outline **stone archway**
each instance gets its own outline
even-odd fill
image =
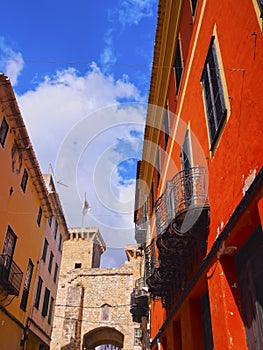
[[[119,348],[123,348],[124,340],[124,335],[120,332],[114,328],[108,327],[98,327],[85,334],[83,338],[83,349],[86,350],[94,350],[97,346],[106,344],[110,344]]]

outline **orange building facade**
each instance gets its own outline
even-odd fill
[[[67,237],[67,229],[60,203],[50,178],[46,176],[48,187],[41,172],[16,101],[14,93],[8,78],[1,73],[0,78],[0,104],[1,110],[0,121],[0,241],[0,350],[19,349],[49,349],[52,328],[54,303],[57,289],[57,279],[60,265],[62,244]]]
[[[135,208],[136,240],[144,248],[145,264],[145,277],[150,297],[150,348],[155,349],[177,349],[181,350],[212,349],[263,349],[263,261],[262,252],[263,244],[262,223],[263,219],[262,178],[263,149],[262,142],[263,102],[261,91],[263,67],[262,1],[246,0],[239,7],[235,1],[189,0],[160,0],[159,5],[153,64],[146,122],[142,160],[138,163]]]

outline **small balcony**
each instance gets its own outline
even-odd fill
[[[146,242],[146,238],[147,232],[149,225],[149,221],[144,218],[141,218],[136,222],[135,227],[135,239],[138,244],[143,244]]]
[[[23,274],[19,267],[17,265],[9,255],[2,255],[4,254],[0,255],[0,284],[6,291],[9,295],[14,295],[18,296],[19,294],[20,289],[23,276]]]
[[[132,315],[133,321],[134,322],[141,323],[142,316],[143,317],[147,317],[149,308],[148,307],[148,298],[147,291],[143,288],[146,288],[143,278],[140,278],[135,281],[135,287],[131,295],[130,311]]]
[[[195,167],[180,172],[173,177],[173,179],[167,182],[165,190],[161,197],[157,201],[155,206],[156,218],[156,241],[155,248],[151,246],[151,251],[158,249],[158,262],[151,262],[156,267],[149,269],[149,274],[146,280],[150,290],[152,297],[161,297],[165,305],[170,304],[173,298],[181,293],[200,264],[206,253],[209,224],[209,206],[207,198],[207,188],[205,167]],[[148,259],[156,253],[150,253],[145,251],[146,259]]]

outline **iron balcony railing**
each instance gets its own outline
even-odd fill
[[[0,285],[6,290],[8,294],[13,295],[19,295],[19,291],[20,289],[23,276],[23,272],[21,270],[9,255],[1,254],[0,257]]]
[[[146,280],[152,275],[156,266],[156,260],[155,245],[155,241],[152,241],[150,245],[148,245],[145,249],[145,274]]]
[[[132,292],[131,295],[130,312],[132,313],[133,321],[136,322],[140,323],[143,316],[147,317],[149,308],[148,305],[148,297],[146,289],[145,282],[144,278],[140,278],[135,281],[135,287]]]
[[[205,167],[197,166],[198,167],[189,168],[178,173],[171,180],[167,181],[165,191],[158,199],[155,206],[156,216],[156,224],[157,236],[167,229],[168,225],[181,213],[189,209],[203,207],[207,205],[207,184]]]

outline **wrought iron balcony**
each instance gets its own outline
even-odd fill
[[[23,276],[23,273],[17,265],[9,255],[2,255],[4,254],[0,255],[0,285],[6,290],[8,294],[18,296]]]
[[[149,221],[144,218],[141,218],[136,222],[135,227],[135,237],[136,241],[138,244],[142,244],[146,242],[146,238],[147,232],[149,225]]]
[[[157,200],[155,208],[156,214],[156,230],[157,234],[156,243],[156,249],[158,249],[158,264],[156,264],[155,253],[154,247],[151,245],[147,247],[145,253],[147,278],[146,280],[152,297],[161,297],[163,302],[166,306],[171,304],[175,296],[180,294],[185,287],[198,266],[206,254],[208,229],[209,227],[209,207],[207,199],[207,191],[205,167],[194,167],[176,174],[172,180],[167,182],[165,190],[162,196]]]
[[[205,167],[198,166],[184,170],[176,174],[173,179],[167,182],[165,190],[161,197],[157,201],[155,206],[156,216],[156,223],[157,237],[164,232],[174,219],[178,217],[181,214],[197,208],[203,208],[208,206],[207,197],[207,187]]]
[[[145,249],[145,272],[146,280],[152,275],[156,266],[156,260],[155,245],[155,241],[152,241],[150,245],[148,245]]]
[[[147,317],[148,315],[148,298],[147,291],[144,289],[146,286],[143,278],[141,278],[135,281],[135,287],[132,293],[131,294],[131,298],[130,311],[132,315],[133,319],[133,323],[134,322],[140,323],[142,317]]]

